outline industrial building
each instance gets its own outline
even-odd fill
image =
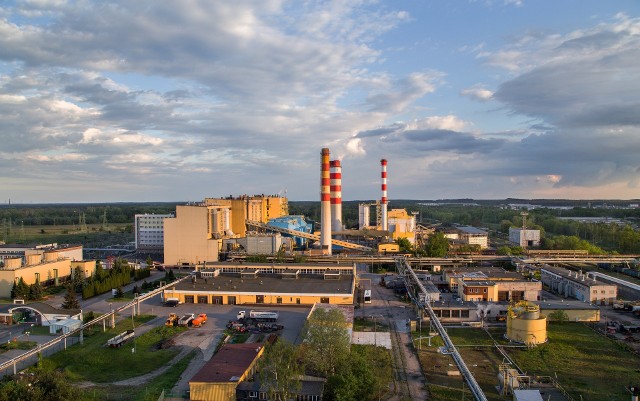
[[[60,258],[67,258],[71,260],[83,260],[83,249],[81,245],[59,245],[55,243],[32,246],[19,244],[0,244],[0,262],[4,262],[5,259],[21,258],[23,263],[27,263],[27,258],[32,255],[39,255],[43,258],[46,252],[56,252]]]
[[[536,301],[540,299],[540,295],[542,288],[542,283],[539,281],[525,279],[518,273],[508,272],[503,269],[494,267],[479,269],[445,269],[443,273],[443,278],[449,285],[451,292],[457,292],[461,299],[465,301],[479,301],[494,302],[527,300],[528,301]]]
[[[584,302],[603,305],[607,304],[612,305],[617,297],[617,286],[597,281],[596,278],[590,278],[582,272],[573,271],[558,267],[546,266],[540,269],[542,283],[550,288],[550,290],[568,298],[574,298]]]
[[[522,247],[536,247],[540,245],[540,230],[525,229],[519,228],[509,227],[509,241]]]
[[[355,293],[355,264],[257,264],[235,263],[213,263],[198,271],[190,281],[184,281],[164,291],[164,299],[177,298],[183,303],[198,303],[234,305],[312,305],[318,303],[342,305],[353,305]]]
[[[244,237],[246,233],[246,220],[255,221],[265,223],[273,218],[284,216],[288,211],[288,199],[276,195],[272,196],[258,195],[223,198],[207,198],[201,203],[176,206],[176,217],[164,218],[164,261],[166,265],[194,265],[206,262],[214,262],[219,260],[219,252],[222,246],[222,239],[234,237]]]
[[[456,239],[460,241],[464,244],[471,245],[479,245],[482,250],[488,248],[488,233],[485,231],[474,227],[468,226],[462,226],[460,227],[456,227],[450,235],[449,238]]]
[[[68,281],[76,268],[80,268],[85,277],[90,277],[95,270],[95,261],[83,261],[81,256],[82,254],[82,246],[75,246],[56,249],[49,249],[43,252],[31,253],[25,256],[26,262],[20,257],[4,258],[4,267],[0,268],[0,297],[8,299],[11,295],[11,290],[15,282],[18,282],[21,277],[25,284],[29,285],[39,282],[45,285],[52,284],[57,284]],[[79,260],[72,260],[72,257],[79,256]]]
[[[239,344],[223,344],[218,351],[193,377],[189,382],[190,400],[199,401],[206,401],[235,400],[237,388],[239,384],[253,376],[256,371],[258,361],[264,351],[264,343],[241,343]]]
[[[174,214],[136,214],[134,217],[134,223],[135,245],[136,250],[151,251],[162,251],[164,247],[164,219],[174,217]]]
[[[400,238],[404,238],[408,239],[410,243],[414,244],[415,242],[416,221],[415,216],[409,215],[405,209],[393,209],[388,212],[388,229],[391,234],[392,239],[396,240]]]
[[[296,215],[287,215],[289,216],[284,216],[270,219],[267,225],[275,227],[302,232],[310,234],[313,232],[313,225],[309,223],[305,220],[304,216]],[[296,247],[303,248],[307,246],[307,239],[302,237],[293,237]],[[288,234],[284,234],[285,237],[288,237]]]

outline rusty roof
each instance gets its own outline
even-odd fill
[[[248,369],[256,358],[262,346],[260,343],[244,343],[240,344],[224,344],[218,351],[193,377],[189,383],[197,382],[202,383],[219,383],[238,382]]]

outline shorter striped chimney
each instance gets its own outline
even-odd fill
[[[342,203],[341,180],[341,162],[338,160],[334,160],[330,162],[331,171],[330,174],[331,208],[331,222],[332,232],[342,231]]]
[[[381,203],[381,230],[388,231],[387,206],[387,160],[382,158],[381,163],[381,178],[382,182],[381,187],[382,192]]]

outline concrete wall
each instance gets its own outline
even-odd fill
[[[68,278],[71,273],[71,261],[66,259],[50,262],[46,262],[36,265],[22,267],[14,269],[0,269],[0,297],[9,299],[14,282],[20,278],[28,285],[34,284],[38,275],[41,283],[50,280]]]
[[[172,218],[165,218],[164,223],[165,242],[164,249],[164,261],[166,265],[193,264],[205,262],[217,261],[220,241],[210,238],[208,227],[208,217],[209,209],[205,206],[180,205],[176,207],[176,217]]]

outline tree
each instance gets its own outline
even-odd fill
[[[337,309],[329,309],[315,309],[305,324],[303,331],[304,342],[303,345],[303,353],[311,368],[320,374],[326,377],[333,375],[337,371],[338,367],[348,359],[350,348],[350,342],[345,318],[342,312]]]
[[[437,232],[430,236],[425,247],[425,249],[427,256],[434,257],[443,257],[447,254],[449,247],[449,241],[442,232]]]
[[[147,268],[149,268],[150,269],[153,265],[153,261],[150,255],[148,255],[146,261]]]
[[[71,285],[67,285],[66,289],[67,291],[65,295],[63,305],[62,303],[62,308],[65,309],[80,309],[80,305],[75,292]]]
[[[567,322],[569,319],[568,315],[565,311],[561,310],[556,310],[548,315],[549,320],[552,321],[556,322],[561,323]]]
[[[124,293],[122,287],[120,286],[118,286],[115,293],[114,298],[122,298],[124,297]]]
[[[74,291],[78,292],[82,291],[83,283],[84,285],[84,275],[81,267],[76,267],[73,272],[72,279],[73,280],[71,280]]]
[[[260,360],[259,370],[260,382],[267,390],[268,398],[273,400],[278,399],[283,400],[287,400],[297,393],[301,387],[301,383],[299,378],[304,372],[304,368],[302,364],[298,362],[298,350],[296,346],[284,339],[280,339],[272,345],[269,345],[265,352],[264,357]]]
[[[29,286],[25,283],[22,277],[20,277],[18,281],[14,283],[11,294],[12,298],[17,298],[28,299],[29,295],[29,290],[30,290]]]
[[[396,238],[396,242],[399,246],[400,252],[411,252],[413,251],[413,247],[411,243],[407,238],[402,237],[397,239]]]
[[[28,299],[31,300],[36,300],[34,301],[41,300],[43,297],[43,289],[40,283],[39,279],[37,279],[35,283],[29,286],[29,294]]]
[[[22,375],[6,376],[0,384],[0,401],[12,401],[16,400],[29,401],[54,401],[79,400],[83,398],[82,390],[73,386],[65,376],[65,374],[57,371],[47,370],[37,368],[29,374]]]

